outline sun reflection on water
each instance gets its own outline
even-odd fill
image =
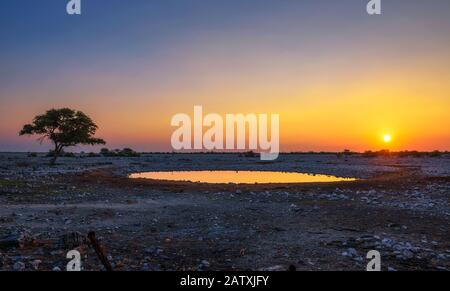
[[[344,178],[327,175],[318,175],[301,173],[265,171],[170,171],[166,172],[151,172],[137,173],[130,175],[130,178],[135,179],[140,179],[140,178],[157,180],[178,181],[218,184],[226,183],[245,184],[285,183],[317,183],[330,182],[353,181],[357,179],[351,178]]]

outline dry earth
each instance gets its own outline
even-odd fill
[[[274,163],[262,163],[256,158],[246,158],[231,154],[150,154],[135,158],[62,158],[57,166],[49,167],[44,156],[29,157],[25,154],[4,153],[0,158],[0,270],[64,270],[67,263],[66,253],[74,247],[83,254],[82,266],[84,270],[104,270],[86,236],[91,231],[95,232],[115,270],[288,270],[365,270],[368,261],[365,256],[369,250],[378,250],[382,254],[382,270],[450,270],[450,200],[450,157],[408,158],[387,157],[365,158],[358,156],[338,157],[334,155],[283,155]],[[127,179],[129,173],[156,170],[224,170],[229,169],[307,172],[361,178],[355,182],[316,184],[260,185],[211,185]]]

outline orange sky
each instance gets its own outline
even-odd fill
[[[315,8],[313,2],[307,7],[292,2],[292,7],[265,7],[260,10],[245,10],[246,14],[238,15],[230,23],[218,10],[214,19],[191,21],[184,27],[178,26],[155,37],[153,28],[140,25],[148,19],[140,18],[139,26],[131,21],[114,34],[103,31],[99,18],[83,18],[90,24],[71,27],[75,40],[65,38],[61,31],[54,31],[41,46],[29,39],[22,40],[27,45],[3,47],[3,79],[0,83],[0,151],[34,151],[47,149],[34,142],[34,138],[17,137],[21,126],[49,108],[68,107],[84,111],[100,125],[98,136],[106,140],[111,148],[128,146],[143,151],[171,151],[170,138],[174,129],[170,127],[171,116],[178,113],[192,114],[194,105],[202,105],[206,113],[275,113],[280,114],[280,142],[282,151],[338,151],[349,149],[357,151],[386,149],[397,150],[450,150],[450,124],[449,120],[450,98],[450,18],[443,17],[450,11],[448,2],[438,2],[435,8],[418,3],[414,6],[386,4],[385,9],[390,12],[378,18],[370,18],[357,6],[348,6],[339,13]],[[392,135],[392,142],[387,144],[382,141],[385,134]],[[129,38],[127,42],[118,42],[120,33]],[[10,29],[19,24],[10,22]],[[90,31],[97,32],[88,39]]]

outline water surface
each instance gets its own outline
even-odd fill
[[[146,172],[133,174],[129,177],[134,179],[141,178],[157,180],[176,181],[182,181],[217,184],[227,183],[244,184],[282,183],[306,183],[352,181],[357,180],[353,178],[343,178],[326,175],[318,175],[302,173],[265,171],[171,171],[169,172]]]

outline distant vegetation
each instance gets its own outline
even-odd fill
[[[384,156],[401,157],[435,157],[450,156],[450,152],[446,151],[418,152],[420,151],[406,151],[392,152],[388,150],[358,152],[347,150],[340,152],[323,151],[317,152],[313,151],[303,152],[281,152],[280,155],[334,155],[338,157],[348,157],[352,156],[367,157],[380,157]],[[258,157],[260,153],[251,151],[247,152],[224,152],[210,151],[208,152],[146,152],[141,154],[152,154],[156,155],[161,154],[184,155],[188,154],[197,155],[199,154],[204,155],[236,155],[236,154],[240,157]]]
[[[120,149],[110,150],[106,148],[102,148],[99,153],[95,153],[93,152],[87,153],[87,154],[83,152],[79,154],[77,154],[70,152],[63,152],[65,151],[60,152],[59,156],[62,157],[70,158],[81,157],[141,157],[140,153],[137,152],[132,149],[128,148]],[[46,157],[53,157],[55,153],[53,152],[55,151],[51,150],[47,153]],[[35,154],[34,157],[36,156]]]
[[[60,152],[58,156],[67,158],[84,157],[139,157],[142,155],[199,155],[237,155],[242,158],[259,158],[259,153],[254,151],[242,152],[216,152],[212,151],[204,152],[148,152],[140,153],[130,148],[117,149],[111,150],[107,148],[102,148],[98,153],[92,152],[88,153],[82,152],[78,154],[70,152]],[[283,156],[290,155],[334,155],[339,158],[346,158],[354,156],[357,157],[369,158],[386,157],[396,157],[401,158],[414,157],[418,158],[425,157],[435,158],[446,157],[450,157],[450,153],[446,151],[418,152],[420,151],[406,151],[392,152],[388,150],[357,152],[349,150],[345,150],[341,152],[291,152],[279,153]],[[55,151],[51,150],[45,155],[48,157],[53,157]],[[37,157],[38,153],[28,153],[28,158]]]
[[[76,155],[75,154],[71,152],[66,152],[62,151],[57,155],[60,157],[76,157]],[[55,152],[54,150],[50,150],[47,154],[46,157],[55,157]]]
[[[363,158],[364,157],[370,158],[387,156],[400,157],[441,157],[444,155],[448,154],[448,152],[435,151],[431,152],[408,151],[391,152],[387,150],[380,150],[382,151],[377,151],[375,152],[371,151],[367,151],[362,154]]]
[[[241,157],[252,158],[259,157],[259,154],[256,153],[252,151],[247,151],[249,152],[240,153],[239,156]]]
[[[337,157],[340,157],[338,158],[345,156],[349,156],[356,155],[359,153],[353,152],[350,150],[346,149],[342,152],[338,153],[336,153]]]
[[[141,155],[140,154],[133,150],[129,148],[125,148],[121,150],[117,149],[112,151],[106,148],[102,148],[100,151],[100,155],[106,157],[138,157]]]

